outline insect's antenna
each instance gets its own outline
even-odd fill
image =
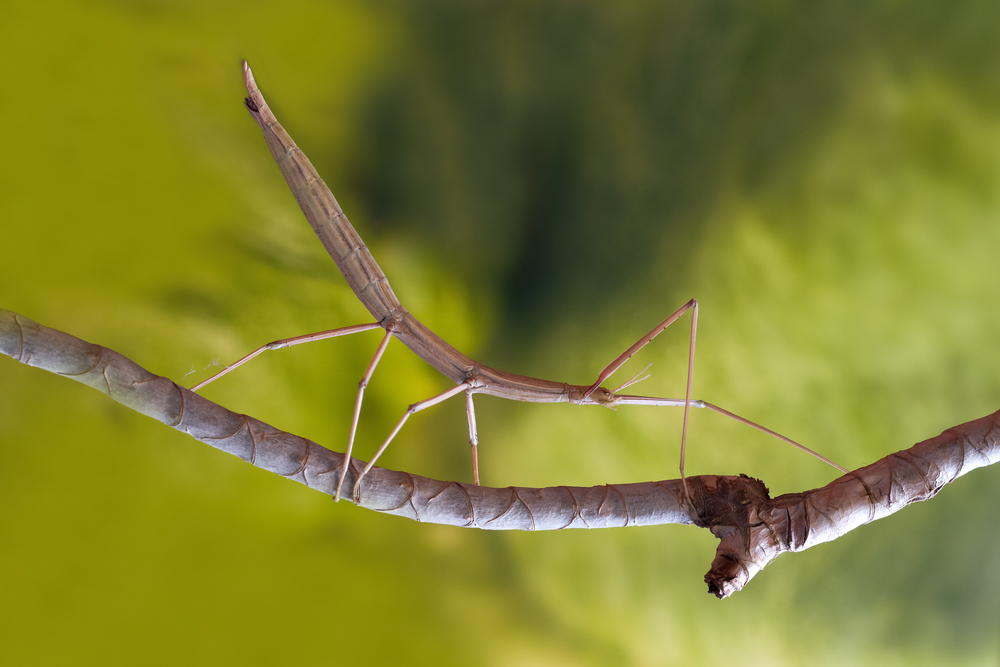
[[[612,393],[616,393],[626,388],[651,377],[651,373],[640,378],[639,376],[646,372],[652,365],[651,361],[643,370],[638,373],[631,379],[612,391]]]

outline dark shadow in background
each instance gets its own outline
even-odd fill
[[[579,318],[642,282],[652,263],[668,264],[677,284],[683,284],[689,250],[697,244],[702,226],[726,187],[753,188],[795,168],[831,118],[850,81],[850,64],[871,40],[865,29],[855,28],[850,10],[838,6],[826,11],[777,3],[730,4],[696,3],[500,3],[436,1],[403,6],[413,31],[405,59],[367,105],[363,143],[366,160],[358,180],[374,225],[389,232],[410,228],[469,281],[474,294],[500,290],[502,333],[529,340],[551,315]]]
[[[899,15],[893,3],[848,2],[814,3],[768,2],[738,3],[467,2],[434,0],[420,3],[389,3],[393,11],[406,13],[410,40],[389,77],[366,104],[357,192],[364,197],[374,228],[389,232],[408,230],[465,277],[474,297],[488,295],[502,306],[496,340],[530,341],[550,316],[582,319],[628,291],[641,293],[652,264],[666,267],[683,300],[688,257],[715,206],[727,192],[752,194],[759,189],[792,181],[844,103],[859,69],[876,59],[901,70],[930,66],[946,70],[956,82],[987,93],[982,97],[994,106],[998,95],[984,83],[997,80],[992,30],[998,9],[983,3],[909,9]]]

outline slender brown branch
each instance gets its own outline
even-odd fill
[[[0,309],[0,352],[26,364],[64,376],[94,388],[126,406],[252,464],[333,496],[345,457],[304,438],[277,429],[254,418],[231,411],[163,377],[153,374],[116,352],[44,326],[11,311]],[[582,488],[491,488],[432,479],[374,466],[355,490],[356,479],[366,462],[351,457],[342,492],[343,499],[354,499],[360,507],[426,522],[490,529],[546,530],[573,527],[602,527],[693,522],[678,502],[679,481],[617,485],[610,495],[606,487]]]
[[[1000,412],[965,424],[843,476],[821,488],[771,499],[763,482],[748,477],[702,475],[686,478],[694,506],[687,504],[680,479],[593,487],[493,488],[437,480],[374,466],[355,490],[356,480],[365,463],[351,457],[345,480],[344,497],[368,509],[427,522],[496,530],[536,530],[638,526],[677,523],[708,527],[721,541],[707,578],[710,592],[722,598],[739,590],[775,557],[787,551],[799,551],[834,539],[859,526],[894,513],[911,503],[933,497],[943,486],[969,471],[1000,460]],[[346,456],[247,416],[234,413],[164,378],[151,373],[116,352],[41,325],[15,313],[0,309],[0,352],[26,364],[68,377],[106,393],[114,400],[252,464],[332,496]]]

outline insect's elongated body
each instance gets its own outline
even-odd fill
[[[276,119],[256,85],[249,67],[244,66],[244,74],[248,95],[245,106],[263,131],[268,147],[308,221],[358,298],[380,325],[435,369],[456,383],[470,383],[471,391],[508,399],[532,402],[565,402],[615,405],[636,397],[620,396],[599,387],[584,399],[589,387],[522,376],[484,366],[459,351],[431,331],[404,308],[394,294],[386,276],[311,163]],[[684,405],[684,400],[676,399],[671,405]]]
[[[479,393],[517,401],[545,403],[565,402],[612,407],[619,405],[675,406],[684,408],[680,453],[680,474],[684,482],[684,454],[689,411],[691,407],[708,408],[775,436],[846,472],[843,468],[788,438],[711,404],[691,397],[698,304],[693,298],[655,327],[605,368],[591,386],[583,386],[518,375],[482,365],[456,349],[425,326],[405,309],[395,295],[386,276],[311,163],[270,111],[245,62],[243,72],[247,95],[245,106],[262,130],[268,146],[303,213],[359,300],[374,318],[375,322],[277,341],[255,351],[194,388],[196,390],[268,349],[275,349],[309,341],[349,334],[381,327],[386,333],[360,383],[346,453],[350,459],[365,389],[391,337],[395,337],[431,366],[457,385],[453,388],[410,406],[389,436],[357,478],[362,479],[412,414],[465,392],[475,484],[479,484],[476,423],[472,395]],[[638,380],[634,379],[613,392],[599,386],[642,347],[689,310],[692,314],[686,397],[677,399],[617,394],[622,389]],[[334,498],[338,498],[347,473],[345,465]]]

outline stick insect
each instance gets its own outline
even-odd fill
[[[411,405],[358,476],[355,491],[412,414],[464,393],[469,431],[474,483],[479,486],[478,437],[473,400],[474,394],[485,394],[513,400],[543,403],[568,402],[575,404],[614,407],[621,405],[671,406],[684,408],[680,450],[680,476],[688,497],[684,466],[688,420],[690,408],[707,408],[780,439],[846,473],[846,469],[795,441],[706,401],[692,398],[698,305],[694,298],[684,304],[605,367],[589,387],[517,375],[485,366],[460,352],[421,323],[403,307],[394,294],[385,275],[306,156],[277,121],[258,88],[248,64],[244,61],[243,73],[247,96],[244,105],[262,130],[270,150],[307,220],[359,299],[373,317],[373,322],[278,340],[257,349],[196,386],[194,392],[266,351],[381,328],[385,333],[359,384],[346,450],[346,460],[350,461],[365,390],[390,340],[393,336],[457,386]],[[691,318],[685,398],[679,399],[620,394],[621,390],[643,379],[638,375],[612,391],[601,386],[620,367],[670,325],[690,310]],[[333,498],[339,500],[347,469],[344,465]]]

